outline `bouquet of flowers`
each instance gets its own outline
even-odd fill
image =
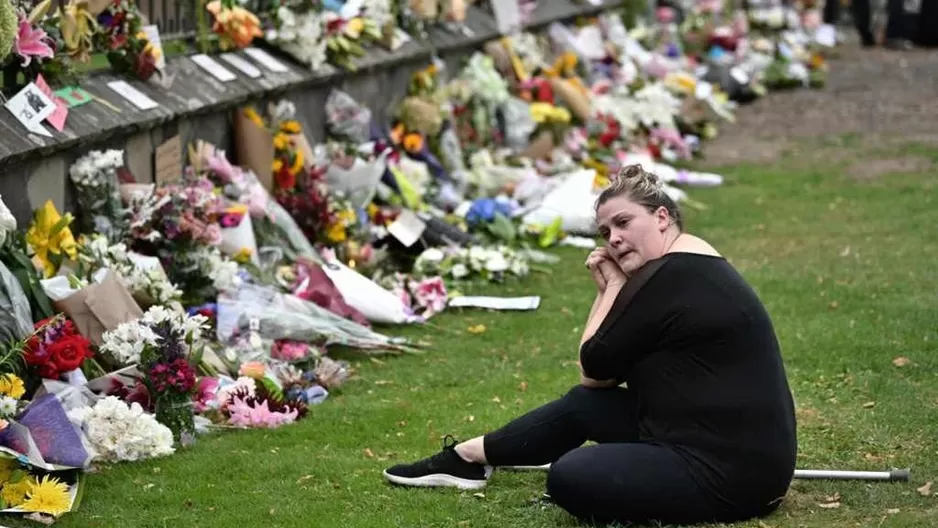
[[[471,246],[467,248],[430,248],[423,251],[417,258],[414,264],[414,274],[418,277],[442,276],[444,279],[471,280],[474,275],[479,275],[488,281],[500,282],[509,274],[519,277],[525,277],[529,272],[529,265],[526,259],[507,246],[497,246],[489,248],[481,246]]]
[[[143,263],[147,258],[130,252],[124,243],[110,244],[106,237],[96,234],[82,242],[78,260],[88,268],[89,275],[103,268],[111,269],[119,275],[123,284],[138,302],[147,306],[156,304],[167,305],[180,302],[184,293],[171,282],[158,261],[152,266]]]
[[[69,373],[80,369],[85,360],[94,357],[90,342],[78,332],[73,322],[61,314],[36,323],[36,331],[25,343],[23,358],[28,368],[35,369],[41,378],[57,380]]]
[[[256,15],[233,0],[213,0],[206,5],[206,9],[214,18],[212,29],[219,37],[219,45],[222,51],[227,51],[231,49],[242,49],[250,46],[254,39],[264,36],[260,26],[260,21]]]
[[[41,268],[46,278],[54,276],[58,271],[66,258],[73,260],[77,257],[78,248],[70,227],[73,217],[68,213],[62,217],[53,203],[50,199],[39,209],[35,212],[33,221],[25,236],[25,241],[34,253],[33,259]]]
[[[79,208],[82,212],[81,232],[98,232],[114,242],[120,242],[126,234],[128,214],[121,201],[117,171],[124,166],[123,151],[119,150],[101,151],[97,149],[78,159],[69,169],[71,180],[76,189]]]
[[[43,518],[46,516],[55,518],[71,510],[73,502],[73,495],[69,485],[60,477],[45,473],[31,472],[29,467],[24,465],[18,460],[5,453],[0,458],[0,509],[38,515],[39,519],[47,523],[53,522]]]
[[[14,420],[25,407],[25,403],[21,399],[25,393],[25,385],[22,379],[15,374],[7,372],[0,375],[0,431],[8,427],[9,421]]]
[[[116,329],[104,334],[100,351],[125,365],[136,364],[143,375],[139,381],[146,387],[155,409],[156,420],[172,429],[174,440],[184,445],[192,444],[195,434],[192,399],[196,383],[196,371],[194,365],[200,361],[200,347],[206,321],[205,317],[154,306],[149,309],[140,320],[122,324]]]
[[[217,397],[220,404],[220,413],[228,424],[241,428],[274,428],[291,423],[304,417],[308,411],[306,405],[297,401],[286,402],[282,391],[265,373],[264,364],[251,364],[252,368],[240,376],[234,384],[220,388]]]
[[[0,22],[6,20],[7,26],[0,25],[0,65],[11,75],[4,81],[8,83],[7,89],[20,84],[18,74],[22,74],[23,83],[28,82],[42,75],[45,80],[54,85],[67,84],[76,81],[76,73],[70,59],[69,54],[55,52],[64,48],[61,13],[57,10],[50,14],[51,0],[45,0],[36,4],[29,2],[17,0],[0,7]],[[7,38],[9,43],[5,45]]]
[[[169,455],[175,452],[173,434],[169,428],[156,420],[152,414],[148,414],[139,403],[127,403],[114,395],[104,397],[93,406],[78,407],[67,412],[71,422],[81,429],[92,449],[94,458],[104,462],[136,461]]]
[[[432,276],[417,280],[403,273],[396,272],[377,279],[377,283],[399,297],[404,305],[408,307],[422,318],[427,319],[444,310],[448,301],[448,296],[445,284],[441,276]]]
[[[108,60],[114,70],[122,74],[135,76],[141,80],[146,81],[157,71],[161,51],[148,40],[142,29],[142,15],[134,0],[113,0],[110,5],[97,16],[98,32],[96,36],[98,49],[105,52]]]
[[[218,222],[219,215],[223,210],[222,199],[215,194],[212,182],[203,176],[196,176],[189,171],[183,184],[175,184],[159,187],[151,195],[135,195],[132,200],[133,215],[130,226],[134,241],[132,247],[141,253],[158,257],[172,282],[178,286],[187,295],[186,304],[201,304],[214,297],[216,292],[229,288],[237,273],[237,264],[226,260],[217,248],[223,241],[221,227]]]
[[[302,63],[307,65],[311,70],[319,70],[327,61],[327,48],[326,27],[322,12],[318,1],[294,1],[280,3],[272,15],[275,28],[268,32],[267,39]]]
[[[368,44],[380,42],[383,36],[381,29],[373,19],[359,16],[347,19],[334,12],[328,11],[323,14],[323,19],[325,23],[325,36],[328,61],[334,65],[353,72],[357,68],[352,59],[365,56],[365,48]]]

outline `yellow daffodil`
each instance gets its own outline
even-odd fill
[[[272,164],[272,171],[274,174],[278,173],[282,170],[283,166],[283,161],[280,159],[275,159]]]
[[[297,151],[295,154],[294,162],[290,169],[293,174],[297,174],[303,169],[305,161],[302,151]]]
[[[248,107],[243,110],[243,115],[249,120],[257,126],[261,128],[265,128],[266,126],[263,120],[254,108]]]
[[[69,511],[70,507],[70,500],[68,487],[57,479],[44,475],[42,479],[32,483],[26,499],[20,507],[27,512],[38,512],[57,517]]]
[[[35,257],[47,278],[52,276],[57,272],[61,257],[64,255],[71,259],[76,258],[78,249],[69,226],[73,219],[70,214],[61,216],[53,203],[50,199],[43,207],[36,211],[33,222],[26,234],[26,240],[35,253]]]
[[[287,134],[296,134],[300,133],[301,129],[300,125],[297,121],[293,120],[287,120],[280,124],[280,131]]]
[[[244,264],[250,261],[252,256],[252,250],[248,248],[241,248],[232,257],[235,262],[242,264]]]
[[[346,228],[344,222],[340,221],[336,221],[328,227],[327,232],[327,236],[330,241],[336,243],[340,243],[345,241],[347,237]]]
[[[23,380],[16,375],[11,373],[0,375],[0,394],[18,400],[25,394],[25,388]]]
[[[290,138],[287,134],[279,133],[274,136],[273,141],[273,145],[275,150],[280,151],[285,150],[290,144]]]
[[[535,102],[530,105],[530,114],[533,120],[537,123],[555,122],[558,123],[568,123],[573,118],[567,109],[547,103],[539,102]]]
[[[344,33],[350,38],[354,39],[358,39],[361,35],[365,28],[365,23],[363,19],[358,17],[352,19],[347,22],[344,28]]]

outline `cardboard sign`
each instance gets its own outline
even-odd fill
[[[94,99],[92,95],[82,88],[77,86],[73,87],[67,87],[55,91],[54,95],[62,100],[66,104],[68,108],[74,108],[89,103]]]
[[[156,149],[155,156],[155,170],[154,174],[156,183],[159,184],[171,183],[180,180],[182,173],[182,149],[180,137],[177,135],[165,142]]]

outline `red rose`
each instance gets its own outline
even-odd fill
[[[92,357],[88,340],[80,336],[70,336],[65,338],[60,339],[48,347],[53,363],[58,370],[63,373],[78,369],[86,358]]]

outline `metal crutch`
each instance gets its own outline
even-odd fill
[[[794,479],[805,479],[852,480],[884,481],[893,482],[908,482],[910,479],[910,469],[902,469],[904,470],[882,471],[855,471],[833,470],[795,470]]]

